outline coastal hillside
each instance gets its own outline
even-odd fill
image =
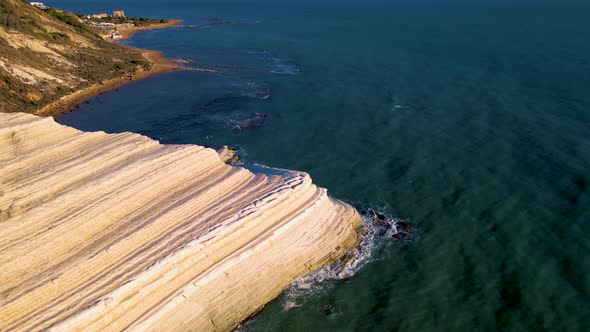
[[[214,150],[194,145],[164,145],[141,135],[129,133],[84,132],[55,123],[53,118],[20,113],[0,113],[0,281],[0,330],[35,331],[47,330],[104,331],[228,331],[257,311],[296,279],[341,256],[359,241],[360,216],[351,206],[328,197],[325,189],[315,187],[307,173],[265,169],[256,172],[225,164]]]
[[[47,9],[37,8],[22,0],[0,0],[0,112],[26,112],[31,113],[48,104],[75,91],[115,78],[133,76],[136,72],[146,69],[150,66],[150,62],[143,58],[140,51],[102,39],[97,30],[84,23],[78,16],[68,12],[51,8]]]

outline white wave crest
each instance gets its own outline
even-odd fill
[[[299,279],[286,289],[283,305],[283,312],[302,305],[298,302],[305,296],[334,285],[328,281],[342,280],[350,278],[368,263],[374,260],[375,249],[385,240],[393,238],[401,238],[409,234],[411,225],[407,222],[399,219],[385,217],[382,213],[370,209],[363,212],[362,219],[366,231],[359,246],[349,251],[346,255],[335,262],[311,273],[308,275]]]

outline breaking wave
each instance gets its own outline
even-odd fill
[[[283,302],[283,310],[286,311],[301,305],[299,301],[307,295],[314,293],[332,285],[331,281],[336,281],[350,278],[364,266],[370,262],[378,259],[375,254],[381,245],[393,239],[406,239],[413,234],[412,226],[408,221],[384,216],[383,211],[377,211],[370,209],[360,209],[362,220],[365,229],[365,233],[359,246],[351,250],[343,257],[333,263],[297,280],[285,290],[285,296]]]

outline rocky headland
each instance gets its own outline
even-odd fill
[[[44,118],[22,113],[0,113],[0,294],[0,330],[39,331],[43,330],[94,331],[225,331],[230,330],[265,305],[296,279],[340,257],[360,241],[361,218],[353,207],[328,197],[325,189],[315,187],[307,173],[289,171],[254,173],[242,167],[225,164],[214,150],[194,145],[165,145],[138,134],[124,133],[84,132],[55,123],[51,117]]]

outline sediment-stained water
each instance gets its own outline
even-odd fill
[[[371,254],[353,274],[340,278],[313,277],[293,286],[240,329],[244,331],[496,331],[552,330],[581,331],[590,330],[590,239],[590,81],[589,6],[584,2],[432,1],[218,1],[57,1],[48,4],[85,13],[123,7],[128,15],[183,18],[186,26],[137,33],[127,44],[162,51],[169,57],[191,59],[190,65],[219,69],[221,73],[178,72],[142,80],[98,96],[58,121],[84,130],[135,131],[167,143],[191,143],[213,146],[228,145],[240,148],[245,161],[309,172],[316,183],[329,189],[331,195],[360,207],[378,209],[391,220],[406,220],[414,226],[410,237],[402,240],[382,235],[374,238]],[[241,23],[196,27],[206,17]]]

